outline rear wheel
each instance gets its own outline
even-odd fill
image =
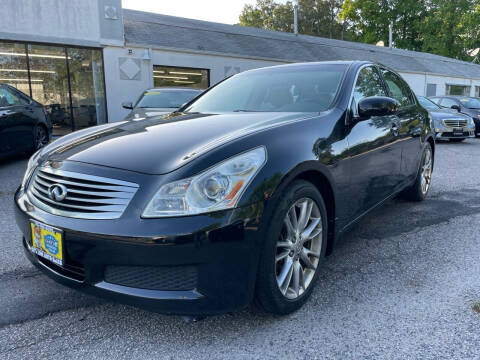
[[[322,197],[318,190],[311,183],[303,181],[296,181],[285,190],[275,206],[275,211],[267,227],[268,234],[265,241],[259,266],[255,299],[257,304],[265,311],[278,314],[288,314],[300,308],[310,295],[317,279],[322,260],[325,255],[327,236],[327,215],[325,205]]]
[[[410,200],[415,201],[423,201],[426,197],[430,188],[433,168],[433,152],[430,143],[427,143],[424,149],[421,162],[421,165],[419,170],[414,184],[403,192],[404,197]]]

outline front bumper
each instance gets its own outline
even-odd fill
[[[475,137],[476,132],[475,127],[473,124],[471,126],[460,128],[453,128],[445,126],[442,122],[436,120],[435,125],[435,135],[437,140],[446,139],[453,139],[464,138]]]
[[[220,313],[242,309],[249,304],[253,296],[259,252],[260,222],[263,204],[259,203],[248,207],[211,214],[178,218],[125,220],[120,219],[103,221],[74,219],[53,215],[32,206],[22,191],[18,190],[15,196],[15,214],[17,223],[23,234],[23,243],[28,259],[54,280],[87,293],[154,311],[171,314],[200,315]],[[30,223],[31,218],[64,231],[64,265],[60,267],[32,253],[29,249],[31,236]]]

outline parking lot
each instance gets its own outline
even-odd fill
[[[480,299],[480,165],[480,140],[470,139],[462,143],[437,143],[436,161],[432,187],[428,199],[422,203],[411,203],[396,199],[371,214],[342,239],[332,256],[328,257],[319,282],[311,298],[301,310],[289,316],[279,317],[260,313],[251,307],[238,313],[208,318],[200,322],[187,324],[181,318],[160,315],[90,297],[56,284],[33,268],[24,257],[19,231],[14,222],[12,196],[23,175],[27,159],[17,159],[0,164],[0,307],[0,359],[63,358],[105,358],[128,359],[166,358],[179,359],[202,358],[360,358],[422,358],[427,359],[480,358],[480,315],[472,309]]]

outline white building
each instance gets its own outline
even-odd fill
[[[465,62],[430,54],[322,38],[207,22],[122,9],[120,0],[4,0],[2,4],[3,19],[0,23],[0,81],[15,86],[46,106],[59,134],[95,124],[122,120],[128,111],[121,107],[122,102],[136,100],[143,90],[156,86],[184,86],[204,88],[214,84],[228,76],[248,69],[293,62],[332,60],[368,60],[382,63],[398,71],[407,81],[417,94],[428,96],[450,94],[480,96],[480,65]]]

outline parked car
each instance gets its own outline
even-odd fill
[[[48,118],[45,109],[42,105],[16,89],[10,85],[0,83],[0,159],[15,154],[33,152],[48,144],[51,137],[52,127],[51,121]]]
[[[165,313],[194,315],[219,313],[245,308],[254,298],[262,309],[279,314],[289,313],[299,308],[309,297],[322,269],[325,255],[331,252],[337,239],[368,212],[400,193],[411,200],[422,201],[429,191],[434,160],[435,144],[428,114],[402,78],[392,70],[372,63],[355,61],[292,64],[252,70],[232,76],[203,93],[196,100],[167,116],[100,126],[79,131],[56,140],[30,159],[24,180],[15,195],[17,223],[24,235],[23,243],[27,257],[53,279],[86,292]]]
[[[437,96],[433,97],[430,97],[431,100],[443,108],[450,108],[467,115],[471,117],[475,124],[475,133],[476,137],[480,137],[480,99],[472,97],[460,96]]]
[[[202,93],[202,90],[191,88],[166,88],[156,88],[145,90],[134,105],[130,102],[126,102],[122,104],[123,108],[132,110],[124,120],[136,120],[166,114],[172,112]]]
[[[429,99],[422,96],[417,96],[420,104],[429,112],[434,123],[434,131],[437,140],[449,140],[452,142],[460,142],[469,137],[475,137],[475,125],[471,117],[458,112],[457,110],[445,108],[441,107]]]

